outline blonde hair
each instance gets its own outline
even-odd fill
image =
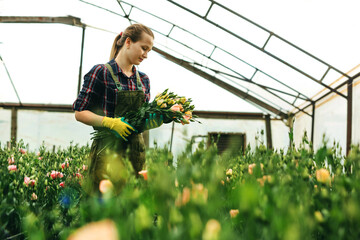
[[[142,34],[143,32],[149,35],[154,38],[154,35],[151,29],[144,25],[139,23],[137,23],[131,25],[125,29],[125,31],[117,35],[113,43],[110,55],[110,60],[114,59],[116,57],[120,50],[123,46],[125,42],[128,37],[130,38],[132,42],[136,42],[140,40],[141,40]]]

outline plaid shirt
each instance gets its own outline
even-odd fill
[[[107,69],[104,64],[97,64],[84,76],[84,82],[81,90],[77,98],[73,104],[73,110],[79,111],[88,110],[101,109],[104,116],[114,117],[114,113],[118,90],[114,81],[110,73]],[[117,76],[123,90],[133,91],[137,89],[135,70],[137,69],[133,65],[133,75],[127,78],[113,58],[109,63],[113,70],[115,76]],[[143,86],[143,90],[145,94],[145,100],[143,101],[149,102],[150,96],[150,82],[147,75],[139,71],[140,78]]]

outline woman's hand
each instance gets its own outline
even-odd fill
[[[124,117],[120,118],[116,118],[104,117],[102,121],[102,126],[106,127],[112,130],[115,135],[122,138],[126,141],[128,140],[125,138],[131,134],[131,131],[129,130],[136,131],[131,125],[124,120]]]
[[[130,135],[132,131],[136,131],[133,127],[122,118],[116,118],[104,117],[96,114],[88,110],[83,110],[85,111],[75,111],[75,116],[76,120],[85,124],[88,125],[96,127],[105,127],[110,129],[118,138],[122,138],[126,141],[127,141],[126,137]]]

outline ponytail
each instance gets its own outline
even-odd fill
[[[113,43],[110,54],[110,60],[114,59],[118,54],[120,50],[123,46],[124,45],[127,38],[130,38],[131,41],[134,42],[141,40],[142,34],[143,32],[149,35],[154,39],[154,35],[151,29],[146,26],[142,24],[136,23],[137,24],[133,24],[126,28],[126,30],[117,35]]]
[[[111,50],[110,56],[110,60],[114,59],[117,55],[119,52],[121,48],[124,43],[124,39],[123,42],[121,45],[121,47],[119,43],[121,42],[122,35],[122,31],[121,33],[117,35],[113,43]]]

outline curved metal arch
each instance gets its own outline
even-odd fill
[[[305,76],[333,92],[345,98],[347,98],[345,95],[333,88],[327,85],[322,82],[329,70],[332,69],[349,79],[351,78],[346,74],[334,67],[322,60],[316,57],[297,46],[277,35],[265,28],[259,25],[248,19],[236,12],[217,2],[213,0],[209,0],[211,4],[205,16],[201,16],[201,15],[191,10],[172,0],[167,0],[167,1],[200,18],[228,33],[255,48],[260,51],[261,51],[289,67]],[[322,78],[319,80],[313,77],[309,74],[271,53],[265,50],[267,44],[272,36],[275,36],[286,43],[305,54],[327,66],[329,68],[325,72]],[[257,27],[269,33],[268,39],[267,39],[262,48],[259,47],[255,44],[251,42],[229,30],[221,26],[207,18],[207,15],[210,13],[211,9],[214,5],[218,5],[218,6],[244,20]]]
[[[86,1],[82,0],[78,0],[82,2],[104,10],[116,15],[127,18],[129,20],[130,24],[136,22],[131,16],[132,10],[135,9],[150,15],[153,17],[165,22],[172,26],[169,32],[165,34],[153,28],[151,29],[155,32],[166,37],[179,44],[204,57],[209,59],[220,66],[239,76],[228,75],[237,79],[243,80],[261,88],[270,94],[279,99],[283,102],[307,114],[307,112],[302,110],[295,105],[295,101],[299,98],[306,101],[311,102],[311,99],[297,90],[292,88],[274,77],[259,69],[240,58],[200,37],[189,31],[167,20],[153,14],[129,3],[124,1],[118,1],[120,7],[123,13],[123,15]],[[211,57],[212,53],[210,55],[206,55],[198,50],[194,49],[187,45],[170,36],[171,32],[175,27],[205,42],[210,45],[215,49],[219,49],[242,62],[254,69],[254,73],[251,79],[246,78],[240,73],[232,69]],[[254,76],[258,72],[259,72],[270,78],[294,92],[298,95],[294,95],[280,91],[280,90],[268,87],[257,83],[252,80]],[[292,103],[277,95],[272,91],[276,91],[294,97],[294,101]],[[263,97],[260,97],[271,105],[276,108],[281,112],[282,108],[270,100]],[[248,93],[252,93],[259,98],[259,95],[247,88],[236,82],[236,84],[246,89]],[[213,70],[209,68],[198,63],[194,61],[193,65]],[[130,8],[129,13],[126,12],[122,4],[127,4]],[[260,108],[256,105],[260,110],[264,111],[264,108]],[[212,71],[215,73],[220,73],[219,71]],[[283,118],[285,114],[281,114]],[[225,75],[226,73],[220,72]],[[167,48],[173,51],[173,49]],[[184,56],[189,59],[191,58]]]

